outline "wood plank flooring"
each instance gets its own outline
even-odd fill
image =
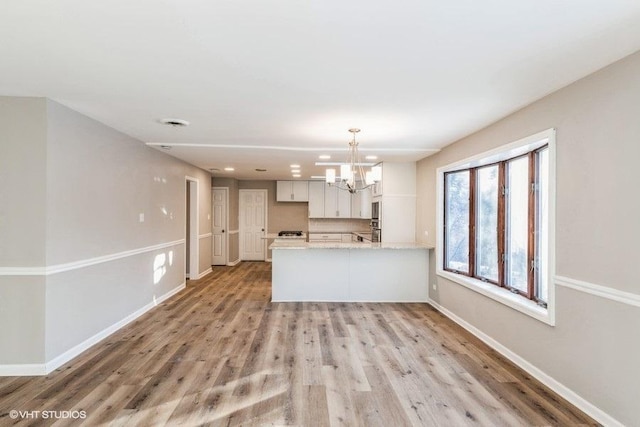
[[[459,426],[594,425],[598,424],[426,304],[294,303],[270,303],[271,263],[244,262],[234,267],[217,267],[205,279],[187,284],[188,288],[46,377],[0,377],[0,425],[82,425],[145,426],[163,425],[258,426],[276,425],[297,426]],[[86,418],[77,420],[28,419],[12,420],[8,411],[86,411]]]

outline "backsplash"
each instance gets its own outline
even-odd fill
[[[370,232],[370,220],[364,219],[351,219],[329,218],[322,219],[309,219],[308,228],[310,232]]]

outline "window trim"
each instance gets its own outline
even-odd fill
[[[555,166],[556,162],[555,151],[555,129],[552,128],[456,162],[437,169],[437,216],[436,275],[466,287],[534,318],[550,325],[555,325],[555,288],[553,279],[555,272],[555,185],[556,179]],[[509,290],[479,279],[443,269],[444,213],[445,173],[486,166],[522,156],[530,152],[530,166],[539,149],[546,145],[548,146],[549,164],[549,171],[548,206],[549,210],[548,227],[548,268],[547,272],[548,294],[547,308],[539,306],[536,299],[531,300],[518,294],[514,294]],[[475,204],[474,192],[475,188],[470,179],[471,190],[470,203]],[[499,185],[504,184],[505,177],[502,173],[499,177]],[[500,244],[504,244],[504,236],[498,236],[499,250]],[[504,198],[500,197],[498,201],[504,203]],[[499,224],[499,229],[504,229],[503,224]],[[470,253],[470,262],[475,254]],[[499,269],[501,275],[504,269]],[[503,283],[502,276],[499,281]],[[474,272],[470,269],[470,275]]]

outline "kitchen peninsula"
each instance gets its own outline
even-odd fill
[[[429,247],[418,243],[354,243],[284,241],[271,243],[272,257],[272,302],[295,301],[362,302],[426,302],[428,297],[428,283]]]

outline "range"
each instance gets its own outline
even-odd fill
[[[303,236],[303,232],[301,231],[280,231],[278,234],[279,237],[292,237],[299,236],[299,237]]]

